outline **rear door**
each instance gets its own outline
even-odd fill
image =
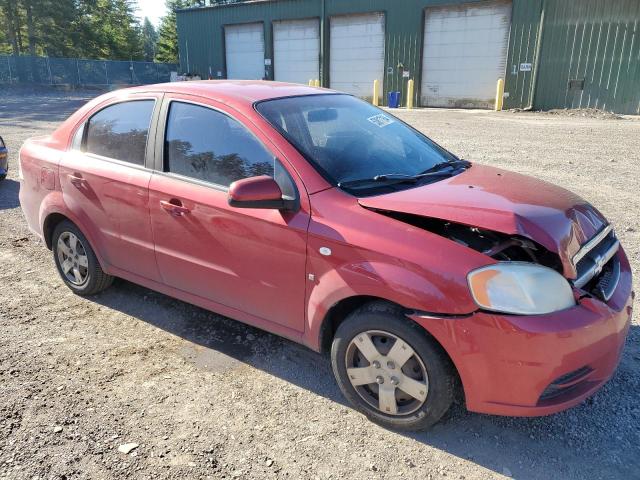
[[[159,277],[155,259],[148,204],[148,187],[152,170],[146,166],[154,145],[149,141],[155,109],[159,107],[161,95],[133,95],[129,98],[99,107],[76,131],[72,147],[60,162],[59,178],[65,202],[84,227],[92,230],[92,236],[98,244],[94,246],[110,266],[146,278],[158,281]]]
[[[300,332],[304,329],[304,314],[306,239],[309,220],[308,200],[300,182],[294,179],[292,170],[287,168],[273,145],[246,119],[224,105],[213,101],[178,95],[167,96],[161,117],[167,121],[158,134],[165,134],[162,171],[154,174],[150,184],[150,207],[158,265],[164,284],[241,312],[270,321]],[[274,176],[286,195],[299,195],[302,208],[296,212],[261,209],[241,209],[230,207],[227,202],[228,187],[234,180],[264,174]],[[172,212],[171,205],[179,207]]]

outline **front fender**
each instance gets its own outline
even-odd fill
[[[363,262],[357,263],[345,263],[336,268],[327,269],[320,276],[316,275],[307,296],[307,323],[305,331],[308,346],[316,350],[320,349],[320,337],[323,323],[331,307],[343,300],[357,296],[369,296],[384,299],[412,310],[417,310],[461,315],[470,313],[477,308],[470,298],[466,284],[460,285],[454,278],[443,279],[437,284],[408,266],[375,261],[371,262]]]

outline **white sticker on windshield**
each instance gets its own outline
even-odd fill
[[[392,119],[383,114],[379,114],[368,118],[367,120],[379,127],[381,128],[393,123]]]

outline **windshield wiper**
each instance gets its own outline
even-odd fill
[[[379,174],[373,177],[343,181],[338,183],[338,187],[345,188],[363,185],[381,183],[386,185],[390,185],[402,183],[415,183],[424,178],[431,177],[445,177],[455,175],[459,168],[467,168],[471,166],[470,162],[461,159],[457,159],[438,163],[419,174],[413,175],[398,173],[393,173]]]
[[[415,183],[426,177],[443,177],[450,176],[454,173],[451,171],[434,171],[430,172],[427,172],[416,175],[409,175],[396,173],[380,174],[373,177],[367,178],[343,181],[338,183],[338,187],[351,187],[369,184],[381,184],[390,185],[402,183]]]
[[[463,168],[467,168],[471,166],[470,162],[463,159],[455,159],[437,163],[428,169],[422,172],[420,175],[428,174],[429,173],[441,171],[446,168],[456,168],[458,167]]]

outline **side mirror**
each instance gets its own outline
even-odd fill
[[[292,209],[296,201],[292,200],[284,199],[280,188],[276,181],[271,177],[264,175],[261,176],[251,177],[235,181],[230,185],[228,193],[228,204],[233,207],[240,208],[252,208],[269,209],[288,210]]]

